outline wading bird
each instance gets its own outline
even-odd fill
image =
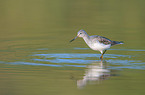
[[[83,30],[80,30],[77,34],[77,36],[69,42],[75,41],[74,40],[78,37],[82,37],[88,46],[93,50],[100,51],[102,55],[101,55],[100,59],[103,60],[103,56],[107,50],[108,49],[112,46],[120,44],[124,44],[123,43],[122,41],[112,41],[109,39],[105,37],[96,35],[90,36]]]

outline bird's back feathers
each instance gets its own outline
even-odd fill
[[[92,39],[92,41],[98,40],[99,42],[105,44],[106,45],[111,44],[111,46],[119,44],[123,44],[123,41],[112,41],[109,39],[105,37],[96,35],[92,35],[94,36],[90,36],[90,39]]]

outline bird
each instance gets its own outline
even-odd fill
[[[91,49],[96,51],[100,51],[101,55],[100,59],[103,60],[103,56],[108,49],[112,46],[121,44],[125,44],[124,43],[123,41],[113,41],[107,38],[102,36],[96,35],[89,36],[87,33],[88,32],[86,32],[82,29],[78,31],[77,36],[73,39],[69,41],[71,42],[75,40],[75,39],[79,37],[83,38],[86,43]]]

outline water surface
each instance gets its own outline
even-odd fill
[[[1,44],[0,49],[0,95],[63,95],[94,95],[98,94],[103,95],[141,95],[145,93],[144,89],[145,87],[145,75],[145,44],[144,40],[145,30],[144,12],[145,6],[144,7],[145,1],[141,0],[128,0],[124,1],[116,0],[117,1],[93,0],[76,0],[72,1],[62,0],[63,1],[55,0],[51,1],[45,0],[25,0],[15,1],[8,0],[6,1],[1,1],[0,11],[1,10],[0,32],[1,30],[0,40]],[[104,36],[113,40],[126,42],[124,43],[126,44],[114,46],[105,53],[103,62],[98,58],[101,56],[100,52],[91,50],[80,37],[70,44],[69,41],[76,36],[77,32],[81,29],[84,29],[90,35],[97,35]]]

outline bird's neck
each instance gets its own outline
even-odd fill
[[[90,40],[88,39],[90,39],[89,35],[85,35],[83,38],[86,43],[88,44]]]

